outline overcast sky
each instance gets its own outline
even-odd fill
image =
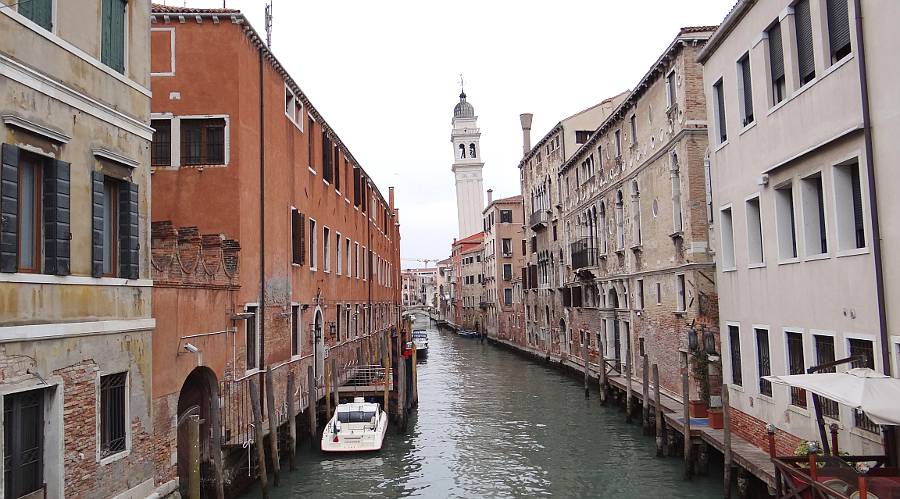
[[[493,188],[495,198],[519,194],[518,165],[522,152],[519,113],[533,112],[532,140],[537,141],[561,119],[635,85],[683,26],[719,24],[736,0],[525,1],[471,0],[439,1],[324,1],[274,0],[273,51],[386,196],[388,186],[396,187],[396,205],[400,210],[403,267],[421,266],[415,259],[445,259],[457,228],[450,136],[452,111],[458,101],[460,72],[464,75],[465,91],[476,112],[480,129],[485,189]],[[257,31],[264,36],[264,0],[225,0],[226,7],[241,9]],[[169,6],[222,7],[223,0],[165,0]]]

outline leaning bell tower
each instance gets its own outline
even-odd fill
[[[459,97],[460,101],[455,105],[452,123],[451,141],[453,145],[454,160],[452,167],[455,177],[459,231],[458,237],[461,239],[482,231],[482,213],[484,208],[482,171],[484,164],[481,158],[480,143],[480,132],[478,128],[473,106],[467,101],[465,92],[461,91]]]

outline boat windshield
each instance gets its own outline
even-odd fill
[[[342,423],[369,423],[376,414],[374,411],[348,411],[346,412],[338,412],[338,420]]]

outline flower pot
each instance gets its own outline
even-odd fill
[[[708,423],[710,428],[717,429],[724,429],[724,423],[723,412],[721,408],[710,408],[708,411]]]
[[[708,414],[707,413],[707,402],[700,400],[693,400],[689,402],[689,411],[690,417],[695,418],[706,418]]]

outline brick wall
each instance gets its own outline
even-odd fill
[[[751,416],[732,407],[731,410],[731,420],[732,430],[734,433],[767,452],[769,451],[768,436],[766,430],[766,423]],[[776,428],[775,439],[776,454],[780,456],[787,456],[794,455],[794,451],[802,441],[799,437]]]

